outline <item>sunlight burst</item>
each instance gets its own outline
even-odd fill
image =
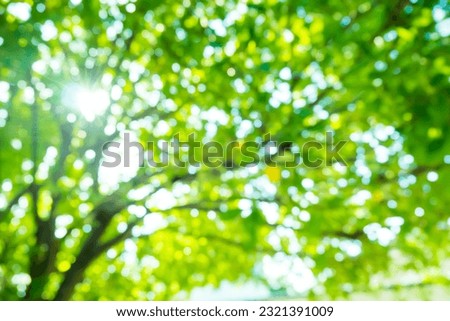
[[[98,116],[104,114],[108,107],[110,103],[110,97],[108,92],[102,89],[96,88],[97,89],[83,87],[78,85],[71,85],[66,88],[63,93],[63,99],[66,103],[66,105],[70,105],[72,108],[76,108],[84,116],[87,121],[91,122]]]

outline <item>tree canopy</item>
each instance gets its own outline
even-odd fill
[[[238,285],[249,281],[264,285],[271,293],[296,296],[342,298],[355,292],[408,286],[449,285],[450,187],[450,160],[449,47],[450,23],[447,0],[307,1],[271,0],[161,1],[109,0],[91,1],[0,0],[0,300],[131,300],[189,298],[191,290],[208,285],[218,287],[224,280]],[[252,166],[178,166],[172,163],[165,167],[139,166],[107,168],[103,166],[105,142],[120,141],[125,131],[140,143],[155,142],[152,152],[161,153],[161,143],[176,136],[185,141],[192,133],[199,142],[235,143],[238,149],[245,142],[264,144],[268,133],[272,142],[290,142],[283,157],[288,157],[308,142],[327,143],[332,132],[333,141],[346,141],[340,153],[346,163],[331,161],[323,149],[315,155],[327,161],[320,166],[272,166],[262,161]]]

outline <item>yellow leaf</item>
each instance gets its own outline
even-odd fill
[[[280,168],[276,167],[268,167],[265,169],[265,173],[271,182],[276,183],[280,181],[281,179],[281,172]]]
[[[316,34],[321,34],[324,29],[324,24],[323,20],[319,18],[315,18],[312,23],[310,27],[310,29],[311,33]]]

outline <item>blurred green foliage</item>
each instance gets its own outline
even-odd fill
[[[190,290],[207,285],[219,286],[224,279],[238,284],[251,280],[262,283],[275,293],[340,298],[355,292],[415,285],[449,284],[450,177],[449,22],[447,1],[406,0],[350,1],[251,1],[130,1],[126,0],[16,1],[0,0],[0,299],[115,300],[188,298]],[[270,133],[275,141],[293,141],[293,149],[310,140],[325,142],[325,131],[333,131],[335,140],[349,140],[342,154],[349,164],[312,168],[270,168],[263,164],[248,168],[182,168],[178,167],[104,170],[100,165],[103,143],[118,139],[124,130],[131,131],[140,142],[166,140],[179,133],[183,139],[192,133],[205,142],[262,141],[263,134]]]

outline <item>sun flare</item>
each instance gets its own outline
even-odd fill
[[[79,111],[84,117],[88,122],[92,122],[97,116],[103,115],[106,111],[110,103],[110,95],[106,90],[98,88],[89,88],[78,85],[69,85],[63,92],[62,98],[65,104]]]

